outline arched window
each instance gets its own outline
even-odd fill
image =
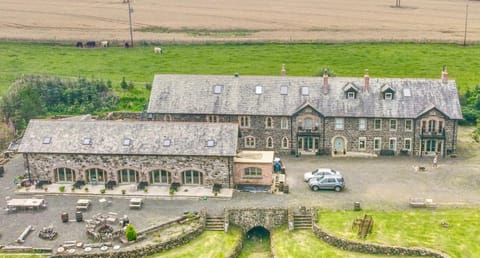
[[[288,129],[289,125],[289,121],[288,118],[282,118],[281,121],[281,129]]]
[[[171,184],[171,173],[167,171],[163,170],[154,170],[150,172],[150,184]]]
[[[262,175],[262,169],[257,167],[249,167],[244,169],[244,177],[261,177]]]
[[[245,139],[245,148],[255,148],[255,137],[251,136],[247,136]]]
[[[266,147],[269,148],[273,148],[273,139],[272,137],[268,137],[266,140]]]
[[[172,118],[170,114],[165,114],[164,117],[164,121],[172,121]]]
[[[283,137],[282,140],[282,149],[288,149],[289,147],[289,141],[287,137]]]
[[[201,172],[194,170],[188,170],[183,172],[182,173],[182,184],[193,185],[201,185],[203,182],[203,175]]]
[[[273,128],[273,118],[271,117],[266,117],[265,124],[265,128]]]
[[[138,172],[132,169],[122,169],[117,171],[117,176],[119,184],[120,183],[137,183],[139,178]]]
[[[313,126],[313,120],[310,118],[306,118],[304,121],[304,126],[306,130],[311,130]]]
[[[87,177],[87,182],[92,183],[90,184],[105,183],[106,181],[106,171],[102,169],[98,168],[91,168],[86,171]]]
[[[55,169],[54,170],[54,178],[55,182],[60,183],[70,183],[75,181],[76,179],[75,175],[75,171],[69,168],[57,168]]]

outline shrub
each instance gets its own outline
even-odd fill
[[[106,189],[100,189],[100,193],[103,194],[106,192]]]
[[[125,232],[125,235],[128,241],[133,241],[137,239],[137,233],[135,229],[132,224],[128,224]]]
[[[65,190],[65,186],[60,186],[59,189],[59,191],[63,193]]]
[[[124,189],[121,190],[122,194],[126,194],[126,190]]]
[[[86,186],[84,189],[85,192],[88,192],[89,190],[88,186],[87,188]]]

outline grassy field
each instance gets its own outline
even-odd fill
[[[362,212],[346,211],[334,211],[324,210],[319,212],[319,225],[329,232],[341,237],[358,240],[356,233],[352,231],[352,223],[355,218],[360,218],[365,213],[373,216],[374,222],[373,233],[366,238],[365,242],[410,247],[426,247],[445,252],[454,257],[471,258],[480,256],[480,247],[478,244],[480,241],[480,213],[478,209],[450,209],[448,210],[426,210],[404,211],[366,211]],[[447,228],[441,225],[442,222],[449,223]]]
[[[110,80],[121,96],[122,102],[118,109],[140,110],[144,102],[148,99],[149,93],[145,88],[145,84],[151,83],[155,73],[169,74],[231,74],[237,73],[252,75],[278,75],[282,64],[286,64],[288,74],[294,76],[316,76],[322,68],[327,67],[339,77],[361,77],[367,67],[371,77],[430,78],[439,78],[442,66],[447,64],[450,78],[455,78],[461,91],[480,83],[480,75],[477,71],[480,66],[480,45],[464,47],[452,44],[377,43],[311,44],[218,44],[196,45],[163,45],[164,55],[154,54],[152,46],[139,46],[133,49],[113,48],[79,49],[69,45],[32,43],[0,42],[0,94],[4,93],[15,79],[24,74],[45,74],[66,77],[83,77]],[[135,83],[135,90],[131,92],[122,92],[119,85],[123,77]]]

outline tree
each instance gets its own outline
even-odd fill
[[[137,239],[137,233],[132,224],[128,224],[125,232],[125,235],[128,241],[133,241]]]
[[[122,79],[122,81],[120,85],[123,90],[127,90],[128,86],[128,85],[126,81],[124,76]]]

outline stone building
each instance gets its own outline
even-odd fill
[[[296,154],[321,154],[342,155],[348,152],[357,152],[369,154],[399,154],[420,156],[438,153],[445,155],[455,152],[457,141],[458,122],[462,117],[455,80],[449,80],[445,69],[440,79],[412,79],[370,78],[367,72],[362,78],[329,77],[326,72],[322,77],[290,77],[282,68],[282,76],[241,76],[237,74],[230,76],[206,75],[155,75],[148,107],[145,114],[145,119],[169,121],[191,121],[212,123],[225,122],[236,122],[240,128],[239,148],[243,150],[257,150]]]
[[[273,180],[273,169],[274,151],[240,151],[234,159],[234,169],[233,176],[234,184],[237,188],[241,188],[243,186],[261,186],[269,190],[272,184]]]
[[[18,151],[23,154],[28,172],[34,180],[50,180],[56,183],[73,183],[79,180],[92,184],[104,184],[112,180],[117,184],[137,184],[141,182],[156,185],[166,185],[177,182],[183,185],[212,185],[217,182],[225,187],[233,187],[233,160],[237,152],[238,125],[234,123],[157,122],[151,121],[103,121],[31,120],[26,130]]]

